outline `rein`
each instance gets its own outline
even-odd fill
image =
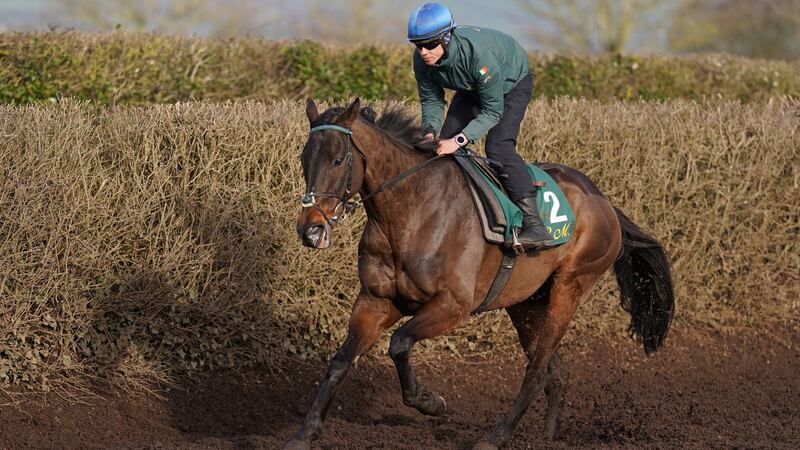
[[[330,124],[325,124],[311,128],[310,134],[321,131],[328,130],[338,131],[347,134],[349,143],[346,158],[348,170],[337,191],[341,191],[346,182],[346,188],[342,194],[331,192],[323,193],[307,192],[302,196],[301,203],[302,208],[313,207],[321,213],[330,227],[336,223],[345,220],[350,213],[363,205],[366,200],[395,185],[407,177],[423,169],[434,162],[448,155],[438,155],[421,163],[381,184],[374,192],[370,193],[358,200],[349,200],[352,190],[352,183],[353,165],[352,148],[355,147],[364,161],[364,173],[366,174],[367,157],[352,138],[352,130],[341,126]],[[334,215],[329,218],[316,202],[316,197],[330,197],[340,199],[334,210]],[[343,206],[342,216],[335,214]]]

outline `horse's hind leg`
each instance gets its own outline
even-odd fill
[[[563,362],[560,354],[557,349],[552,358],[548,367],[548,380],[544,387],[546,397],[548,402],[545,421],[544,437],[549,440],[554,439],[558,428],[559,420],[564,403],[566,391],[566,376]]]
[[[418,341],[437,336],[457,326],[464,317],[455,307],[456,304],[450,294],[445,293],[440,295],[422,307],[416,312],[414,317],[396,331],[391,338],[389,353],[396,366],[401,385],[404,404],[417,409],[424,414],[435,416],[443,415],[446,411],[446,403],[440,395],[429,391],[418,381],[410,362],[410,356],[413,345]]]
[[[536,339],[545,319],[553,280],[552,276],[534,295],[524,302],[509,307],[507,311],[517,332],[523,350],[530,361],[532,361],[536,350]],[[564,367],[560,354],[557,349],[553,355],[548,366],[544,388],[548,403],[546,414],[544,434],[545,438],[550,439],[554,438],[560,414],[563,406],[566,390],[566,380]]]
[[[520,393],[509,411],[492,429],[488,436],[473,447],[477,449],[493,449],[502,446],[509,438],[518,421],[534,400],[548,380],[548,368],[566,329],[583,299],[599,278],[602,273],[591,273],[579,275],[561,275],[554,278],[549,300],[545,303],[529,300],[513,307],[507,308],[519,334],[529,360]],[[557,417],[555,408],[553,414]]]

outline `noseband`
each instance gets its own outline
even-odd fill
[[[345,161],[347,165],[347,172],[345,176],[341,181],[335,192],[330,192],[316,193],[312,191],[305,193],[300,201],[303,208],[312,207],[318,210],[323,216],[328,224],[332,227],[336,223],[343,220],[355,209],[362,203],[358,201],[348,200],[352,193],[353,158],[352,149],[354,146],[358,151],[366,166],[366,157],[356,145],[352,138],[352,130],[337,125],[329,124],[325,124],[314,127],[310,130],[310,134],[321,131],[328,130],[335,130],[346,134],[348,138],[348,146]],[[329,217],[316,202],[316,197],[327,198],[337,198],[339,202],[334,209],[333,216]],[[341,206],[343,209],[341,216],[337,214]]]

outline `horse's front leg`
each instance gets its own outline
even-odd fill
[[[452,329],[461,323],[468,313],[463,313],[460,307],[450,293],[444,293],[437,296],[423,306],[415,313],[414,317],[396,331],[391,338],[389,353],[396,366],[401,385],[404,404],[415,408],[426,415],[439,416],[446,412],[446,403],[441,396],[425,389],[418,381],[410,362],[410,356],[413,345],[423,339],[432,338]]]
[[[391,326],[400,318],[401,314],[389,300],[374,298],[361,293],[356,301],[350,318],[348,336],[332,360],[314,402],[301,427],[285,445],[283,449],[308,449],[312,440],[317,438],[321,433],[322,425],[337,389],[349,370],[355,358],[365,353],[378,339],[382,331]]]

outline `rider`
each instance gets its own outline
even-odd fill
[[[422,121],[427,141],[433,140],[438,129],[440,138],[436,150],[438,154],[450,154],[486,135],[485,151],[488,157],[501,162],[505,175],[503,183],[511,199],[523,213],[523,227],[517,239],[526,248],[543,249],[553,245],[538,212],[535,187],[524,161],[515,148],[520,125],[531,97],[533,82],[526,52],[512,37],[492,29],[456,25],[448,8],[438,3],[426,3],[413,11],[409,17],[407,39],[416,46],[413,56],[413,66],[418,87],[422,110]],[[446,103],[443,88],[456,90],[443,123],[441,117]]]

